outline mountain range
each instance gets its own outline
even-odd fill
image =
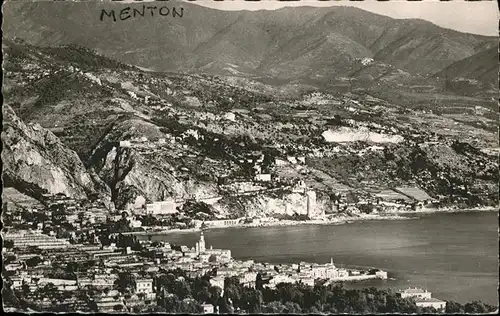
[[[11,1],[4,5],[4,36],[8,38],[22,38],[32,45],[51,46],[74,44],[81,45],[123,62],[158,71],[181,71],[252,77],[270,77],[290,80],[318,78],[328,79],[350,75],[357,60],[368,57],[409,73],[426,75],[435,74],[460,61],[469,64],[466,72],[447,70],[448,74],[459,76],[467,75],[482,80],[490,80],[492,76],[469,70],[477,68],[474,64],[497,59],[498,38],[464,33],[440,27],[421,19],[395,19],[348,6],[323,8],[311,7],[287,8],[271,11],[222,11],[199,6],[191,3],[174,1],[160,2],[169,8],[183,8],[183,16],[153,16],[137,17],[115,22],[109,18],[100,21],[101,10],[120,12],[125,7],[141,9],[144,4],[131,4],[92,2],[40,2]]]

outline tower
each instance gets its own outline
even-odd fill
[[[315,191],[311,190],[307,191],[306,190],[307,208],[307,216],[312,219],[312,218],[316,217],[316,195]]]
[[[200,239],[198,244],[199,244],[198,250],[199,248],[199,253],[205,252],[206,249],[204,235],[202,231],[201,234]]]

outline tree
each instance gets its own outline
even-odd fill
[[[478,314],[491,312],[495,310],[495,307],[491,306],[480,301],[473,301],[473,302],[465,304],[464,308],[464,312],[470,314],[468,313],[473,313]]]
[[[217,256],[216,256],[212,254],[212,256],[211,254],[208,260],[210,262],[216,262],[217,260]]]
[[[34,256],[36,257],[32,257],[26,260],[26,265],[29,267],[35,267],[42,262],[43,262],[43,259],[39,256]]]
[[[224,298],[221,300],[220,301],[218,310],[222,313],[224,314],[227,313],[231,314],[234,313],[234,309],[232,305],[224,295]]]
[[[199,304],[195,301],[191,299],[184,299],[186,300],[182,300],[180,306],[180,311],[178,312],[189,314],[197,314],[201,312],[202,310],[201,305]]]
[[[256,278],[255,288],[258,290],[262,290],[263,289],[263,285],[264,283],[262,279],[262,274],[259,272],[258,271]]]
[[[445,312],[455,314],[464,313],[464,306],[459,303],[452,301],[447,301]]]
[[[136,288],[136,283],[135,276],[129,272],[121,272],[118,274],[118,278],[115,282],[115,288],[116,286],[117,290],[124,294],[128,289],[130,291]]]
[[[14,248],[14,242],[11,240],[4,240],[3,246],[5,247],[3,248],[7,248],[9,249]]]
[[[265,306],[264,311],[265,313],[269,313],[278,314],[283,313],[283,312],[286,308],[287,307],[280,302],[278,301],[272,301]]]
[[[302,310],[298,303],[290,302],[286,302],[285,304],[285,308],[284,312],[290,314],[298,314],[302,312]]]
[[[189,284],[184,280],[176,280],[173,285],[173,293],[175,294],[182,300],[190,296],[191,294],[191,288]]]
[[[222,290],[220,287],[214,286],[210,286],[208,290],[210,294],[210,296],[209,303],[210,303],[216,307],[217,305],[218,307],[221,298]]]
[[[260,290],[252,290],[253,294],[251,298],[250,313],[258,314],[262,313],[263,298],[263,294],[262,293]]]
[[[174,295],[169,295],[164,297],[160,299],[160,304],[158,304],[164,308],[166,313],[178,313],[180,309],[180,302],[177,296],[178,295],[172,294]]]
[[[5,286],[5,282],[4,284],[4,286],[2,289],[2,298],[4,303],[8,306],[19,306],[19,300],[14,293],[10,286]]]
[[[79,271],[80,269],[80,267],[78,263],[74,261],[71,261],[67,263],[65,271],[68,273],[73,274]]]
[[[23,283],[21,288],[22,290],[23,295],[26,296],[30,294],[31,292],[29,285],[27,283]]]
[[[52,283],[47,283],[43,288],[43,292],[48,294],[53,295],[57,293],[58,292],[58,288]]]

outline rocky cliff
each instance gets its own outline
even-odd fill
[[[146,125],[151,128],[150,124],[137,120],[128,120],[117,126],[114,130],[110,132],[94,151],[90,164],[100,177],[111,189],[113,200],[118,209],[127,209],[137,207],[142,207],[145,203],[165,200],[171,197],[177,200],[183,200],[189,198],[194,198],[212,197],[218,194],[216,182],[201,181],[193,177],[182,176],[173,163],[168,161],[170,157],[164,157],[159,153],[151,154],[147,147],[137,147],[131,148],[119,146],[119,140],[130,138],[130,131],[133,127],[139,130]]]
[[[88,198],[89,194],[102,193],[106,194],[106,188],[97,186],[76,153],[68,148],[51,132],[43,128],[38,124],[26,124],[18,118],[13,110],[8,106],[3,108],[3,129],[2,136],[3,150],[2,154],[3,168],[3,177],[6,185],[12,186],[22,192],[27,192],[32,196],[39,198],[45,193],[57,194],[62,193],[69,197],[76,198]]]

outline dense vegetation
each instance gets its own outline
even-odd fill
[[[226,278],[222,297],[220,289],[210,285],[208,276],[193,278],[188,278],[182,270],[174,270],[160,276],[157,280],[157,285],[162,294],[158,296],[158,311],[187,313],[199,310],[198,304],[206,303],[213,304],[220,313],[233,313],[237,312],[256,313],[360,313],[364,314],[377,313],[427,313],[436,312],[433,308],[418,308],[412,299],[403,299],[399,297],[391,290],[382,290],[370,288],[351,290],[345,289],[341,283],[336,285],[326,285],[318,284],[313,287],[299,283],[295,284],[279,283],[275,289],[264,288],[262,278],[258,275],[255,289],[240,285],[238,278]],[[494,311],[496,307],[477,301],[463,305],[449,300],[445,313],[485,313]],[[185,304],[190,299],[194,299],[197,304]]]

